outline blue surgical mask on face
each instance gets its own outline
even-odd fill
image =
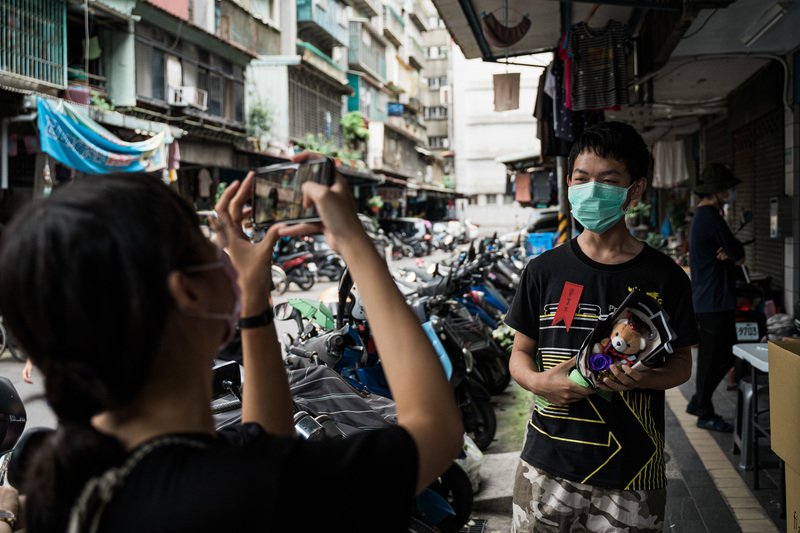
[[[584,228],[593,233],[602,234],[619,221],[625,214],[624,206],[627,198],[627,193],[633,185],[627,188],[592,181],[584,184],[569,186],[568,191],[568,197],[572,207],[571,212],[573,216]]]

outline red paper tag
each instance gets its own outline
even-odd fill
[[[553,326],[563,320],[567,331],[569,331],[573,319],[576,313],[583,286],[569,282],[565,282],[564,288],[552,323]]]

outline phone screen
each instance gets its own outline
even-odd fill
[[[307,180],[331,186],[333,178],[331,162],[327,157],[301,163],[288,163],[269,166],[257,170],[253,183],[253,201],[252,220],[254,227],[264,228],[278,222],[308,222],[319,221],[319,216],[315,207],[303,208],[302,186]]]

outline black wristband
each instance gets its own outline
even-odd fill
[[[265,326],[272,324],[274,319],[273,307],[269,306],[266,311],[258,315],[239,318],[238,325],[240,329],[247,329]]]

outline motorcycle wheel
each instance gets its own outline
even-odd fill
[[[469,521],[473,506],[473,495],[471,482],[465,471],[458,465],[454,463],[430,488],[448,501],[455,513],[436,525],[437,529],[443,533],[451,532],[456,533]]]
[[[330,265],[331,273],[328,277],[331,281],[335,282],[339,280],[343,274],[344,268],[337,264]]]
[[[8,338],[6,329],[2,323],[0,323],[0,354],[1,354],[5,351],[7,344],[7,340]]]
[[[275,294],[280,295],[284,294],[288,287],[288,281],[287,277],[285,273],[280,267],[273,265],[272,268],[272,276],[273,290]]]
[[[469,402],[465,405],[459,406],[461,411],[463,421],[467,432],[481,451],[485,451],[491,443],[494,437],[496,430],[496,416],[489,401],[480,398],[470,397]]]
[[[302,272],[298,274],[296,282],[297,284],[302,290],[307,291],[313,287],[314,283],[314,276],[309,272]]]
[[[11,354],[14,359],[19,362],[27,362],[27,357],[17,349],[10,339],[7,339],[7,347]]]
[[[488,391],[492,395],[497,395],[502,394],[509,384],[511,376],[507,361],[503,354],[496,354],[493,352],[488,354],[475,356],[476,365],[479,369],[481,374],[485,379],[485,385]]]

